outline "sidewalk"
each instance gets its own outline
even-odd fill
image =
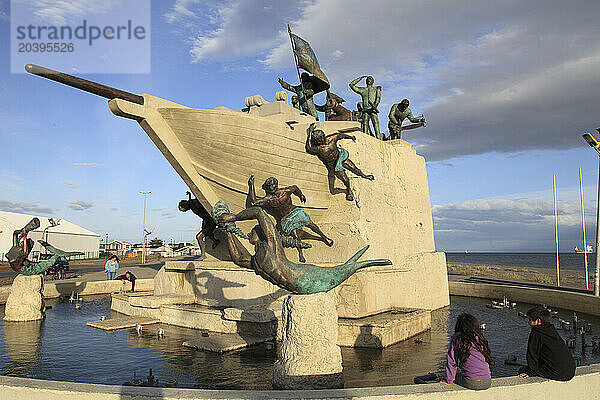
[[[120,267],[115,275],[118,276],[124,274],[128,271],[134,274],[137,279],[153,279],[160,268],[164,265],[164,261],[159,263],[153,263],[144,265],[128,266]],[[103,269],[100,271],[93,271],[80,273],[78,277],[60,280],[48,281],[45,283],[49,283],[51,282],[56,283],[79,282],[102,281],[107,280],[107,276]]]
[[[73,267],[78,276],[73,278],[57,280],[44,280],[44,296],[47,298],[52,298],[77,292],[82,295],[114,293],[119,291],[122,286],[121,281],[114,280],[108,282],[104,267],[104,263],[99,262],[103,260],[78,260]],[[156,259],[143,265],[129,263],[119,268],[117,276],[124,274],[128,271],[132,272],[137,278],[136,285],[136,291],[148,291],[153,289],[153,279],[164,264],[164,259],[156,260]],[[0,285],[0,304],[4,304],[9,295],[12,283]],[[13,277],[2,279],[11,282],[17,273],[11,270]]]

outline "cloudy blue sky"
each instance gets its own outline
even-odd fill
[[[80,74],[86,78],[136,93],[150,93],[191,107],[212,108],[220,105],[242,109],[244,96],[261,93],[269,100],[278,88],[278,76],[294,82],[295,71],[285,25],[311,43],[335,92],[355,103],[356,97],[346,86],[354,77],[370,73],[383,88],[381,126],[387,126],[386,114],[391,104],[407,97],[415,114],[426,114],[428,127],[407,132],[405,136],[426,159],[438,250],[451,251],[554,251],[552,176],[557,175],[561,251],[570,251],[581,242],[578,167],[583,170],[588,242],[594,241],[598,155],[580,137],[600,126],[600,27],[597,22],[600,6],[598,1],[444,1],[383,1],[332,0],[272,1],[242,0],[232,1],[156,0],[151,2],[151,65],[149,74]],[[0,81],[0,210],[61,217],[109,237],[139,242],[143,200],[139,190],[152,191],[148,199],[148,224],[162,240],[192,240],[201,223],[195,217],[178,212],[176,206],[187,188],[136,123],[113,116],[102,99],[25,74],[10,74],[10,1],[0,1]],[[91,15],[121,8],[127,0],[96,1],[30,0],[43,16],[59,21],[77,21]]]

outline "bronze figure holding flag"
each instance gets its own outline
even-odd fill
[[[299,105],[302,110],[307,113],[318,119],[317,110],[313,100],[314,95],[330,88],[329,82],[327,78],[320,68],[318,61],[309,43],[293,33],[288,25],[288,30],[300,83],[295,86],[291,85],[280,78],[279,82],[284,89],[294,92],[298,98]],[[300,74],[300,67],[307,72]]]

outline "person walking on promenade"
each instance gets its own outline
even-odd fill
[[[446,372],[445,379],[439,383],[450,384],[455,383],[466,388],[474,390],[483,390],[489,388],[491,384],[491,369],[494,363],[488,343],[480,328],[480,325],[476,317],[468,313],[464,313],[458,316],[455,327],[455,332],[452,337],[447,355]]]
[[[527,361],[527,366],[523,367],[519,370],[519,376],[526,378],[530,376],[537,376],[553,380],[564,381],[569,381],[574,377],[575,371],[575,363],[571,353],[563,340],[557,332],[552,323],[550,311],[542,306],[536,306],[526,312],[531,330],[528,341],[526,357]]]
[[[119,267],[119,260],[117,256],[115,255],[111,255],[105,264],[105,272],[107,275],[107,280],[112,280],[114,279]]]

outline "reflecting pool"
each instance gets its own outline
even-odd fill
[[[86,297],[81,308],[77,310],[72,303],[61,301],[47,301],[52,307],[43,321],[22,323],[5,323],[0,319],[0,374],[21,377],[105,384],[121,384],[130,380],[136,371],[138,378],[145,379],[150,367],[162,387],[167,380],[177,379],[178,387],[216,389],[271,389],[272,364],[276,361],[276,350],[268,350],[264,344],[238,351],[221,354],[211,353],[183,347],[182,342],[200,335],[200,331],[163,324],[147,326],[139,336],[135,328],[113,332],[107,332],[86,326],[86,322],[119,315],[110,311],[110,296],[98,297]],[[490,301],[461,297],[451,297],[451,306],[432,313],[432,329],[413,338],[381,350],[353,348],[342,348],[342,353],[346,387],[360,387],[411,384],[415,376],[443,371],[449,337],[452,333],[456,317],[463,312],[470,312],[486,325],[486,336],[496,360],[492,373],[493,377],[516,375],[517,367],[504,365],[503,360],[509,355],[515,355],[523,363],[529,329],[526,319],[517,314],[530,308],[529,304],[518,304],[516,309],[491,309],[484,307]],[[600,322],[598,318],[582,314],[578,316],[592,324],[592,332],[587,334],[587,343],[600,332]],[[589,348],[582,356],[582,365],[600,362],[600,355]],[[566,320],[572,320],[572,312],[561,310],[558,316]],[[159,326],[166,332],[162,339],[157,336]],[[582,355],[579,341],[573,354]],[[0,317],[5,313],[1,307]]]

